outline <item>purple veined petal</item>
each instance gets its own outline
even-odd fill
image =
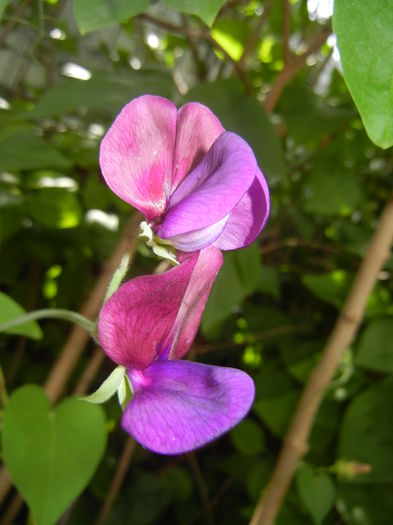
[[[174,345],[184,354],[188,350],[197,330],[210,288],[222,263],[222,257],[218,248],[211,247],[206,251],[197,252],[181,258],[181,264],[169,271],[159,275],[151,275],[138,277],[125,283],[110,297],[101,310],[98,322],[98,334],[103,350],[113,361],[128,368],[142,369],[148,366]]]
[[[269,214],[270,208],[269,189],[266,180],[258,167],[256,176],[253,183],[248,191],[232,212],[229,219],[214,244],[218,248],[222,250],[233,250],[247,246],[253,242],[262,229],[265,224]]]
[[[172,195],[162,223],[158,227],[156,232],[161,238],[166,239],[197,230],[210,226],[219,221],[232,211],[252,184],[257,168],[255,157],[249,145],[236,134],[229,132],[224,132],[218,138],[200,164],[185,178]]]
[[[122,428],[148,449],[159,454],[175,455],[191,451],[217,438],[240,422],[247,414],[253,402],[255,391],[252,379],[243,371],[230,368],[218,367],[185,361],[156,361],[144,371],[128,372],[135,392],[122,417]]]
[[[189,173],[199,164],[207,153],[214,142],[225,130],[217,117],[205,106],[199,103],[192,102],[184,105],[179,109],[177,117],[176,140],[172,178],[172,184],[171,193],[175,190],[178,185],[185,177]]]
[[[169,359],[180,359],[185,355],[190,347],[198,329],[205,306],[212,286],[223,263],[223,257],[220,251],[211,245],[199,252],[197,261],[188,280],[188,284],[179,307],[177,317],[167,338],[163,343],[163,347],[170,348]],[[178,258],[181,260],[191,256],[187,254]]]
[[[175,148],[177,109],[172,102],[162,97],[145,95],[133,100],[123,108],[102,140],[100,150],[100,163],[103,176],[107,184],[116,195],[142,212],[149,222],[161,215],[165,209],[170,190],[174,146]]]

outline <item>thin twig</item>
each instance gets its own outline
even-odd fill
[[[393,240],[393,194],[383,212],[377,229],[369,246],[368,252],[359,269],[350,293],[323,351],[321,359],[312,373],[305,387],[286,436],[283,445],[278,461],[266,490],[261,496],[249,525],[272,525],[289,486],[299,461],[307,451],[308,440],[315,416],[322,400],[326,389],[330,382],[344,352],[352,342],[363,317],[366,304],[376,282],[380,271],[390,252],[389,248]]]
[[[207,524],[214,525],[214,519],[209,502],[209,496],[207,486],[197,460],[195,452],[190,452],[192,453],[187,454],[187,460],[189,464],[198,488],[203,505],[204,512]]]
[[[109,515],[118,493],[121,487],[133,456],[136,445],[135,439],[128,437],[125,444],[117,465],[116,470],[111,482],[111,485],[97,519],[94,525],[104,525]]]
[[[306,50],[301,55],[293,56],[279,73],[273,86],[267,95],[263,103],[266,111],[270,113],[273,111],[284,88],[302,68],[306,62],[306,59],[312,54],[318,51],[321,46],[326,40],[331,31],[330,26],[325,26],[312,37]]]
[[[248,94],[253,94],[253,89],[251,83],[246,73],[236,60],[233,59],[228,53],[211,35],[209,29],[201,28],[195,30],[185,27],[176,25],[166,21],[158,19],[146,14],[138,15],[138,19],[153,24],[166,30],[169,32],[177,33],[185,35],[191,39],[197,40],[202,39],[208,42],[218,51],[224,55],[224,56],[232,65],[239,77],[242,81]]]
[[[261,31],[267,20],[274,4],[275,0],[268,0],[265,5],[263,12],[258,19],[245,44],[242,55],[238,63],[240,67],[244,68],[246,64],[247,60],[249,56],[254,50],[259,38]]]
[[[205,506],[194,514],[187,525],[191,525],[197,521],[206,511],[206,509],[212,510],[219,502],[222,497],[230,488],[234,481],[234,477],[228,477],[222,484],[219,488],[214,496],[208,503],[207,508]]]

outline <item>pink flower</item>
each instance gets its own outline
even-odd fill
[[[218,249],[212,246],[198,252],[180,257],[180,265],[163,274],[138,277],[122,285],[104,305],[100,313],[98,325],[99,338],[104,350],[113,361],[125,367],[134,393],[123,414],[122,427],[145,447],[155,452],[165,454],[180,454],[197,448],[216,438],[237,424],[247,413],[254,399],[254,386],[250,377],[242,371],[230,368],[218,367],[180,360],[187,352],[196,334],[209,292],[222,263],[222,255]]]
[[[237,134],[225,131],[217,117],[206,107],[198,103],[188,103],[178,110],[171,101],[157,96],[145,95],[131,101],[124,107],[102,140],[100,154],[100,163],[103,175],[109,187],[121,198],[142,212],[154,233],[181,251],[195,251],[212,244],[222,250],[230,250],[242,247],[252,243],[263,227],[269,213],[269,193],[266,181],[248,144]]]

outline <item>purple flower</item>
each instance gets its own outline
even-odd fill
[[[145,95],[133,100],[124,107],[103,139],[100,152],[100,163],[103,175],[110,188],[121,198],[142,212],[155,235],[183,251],[197,251],[211,244],[223,250],[230,250],[243,247],[253,242],[265,223],[269,212],[269,193],[266,181],[248,144],[235,133],[225,131],[217,117],[206,107],[198,103],[188,103],[178,110],[171,101],[157,96]]]
[[[254,400],[254,386],[250,377],[240,370],[206,365],[194,362],[180,360],[187,352],[196,333],[209,292],[222,263],[222,255],[218,249],[212,246],[198,252],[181,256],[180,265],[163,274],[138,277],[122,285],[104,305],[100,313],[98,325],[99,338],[104,350],[113,361],[125,367],[133,389],[133,397],[126,407],[122,419],[122,428],[147,448],[160,454],[181,454],[199,447],[214,439],[234,426],[246,415]]]

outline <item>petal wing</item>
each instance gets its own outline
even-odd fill
[[[158,227],[157,234],[164,239],[168,239],[213,225],[228,215],[239,202],[250,187],[255,177],[257,167],[255,157],[249,145],[236,134],[229,132],[224,132],[218,138],[200,164],[185,178],[172,195],[169,203],[168,210],[161,225]]]
[[[264,226],[270,211],[270,206],[269,191],[267,183],[262,173],[258,168],[256,176],[253,183],[248,191],[234,209],[224,227],[214,244],[218,248],[222,250],[233,250],[247,246],[253,242]]]
[[[174,148],[175,146],[177,109],[171,101],[161,97],[149,95],[145,95],[133,100],[125,106],[112,125],[101,142],[100,153],[100,162],[102,173],[106,182],[115,194],[141,211],[149,221],[154,219],[161,215],[165,209],[170,190]]]
[[[184,453],[198,448],[215,439],[236,425],[248,412],[253,402],[255,390],[252,379],[243,371],[230,368],[218,367],[185,361],[156,361],[150,367],[143,371],[143,378],[133,376],[133,371],[130,372],[130,378],[135,390],[133,398],[127,406],[122,418],[122,427],[145,447],[156,453],[172,455]]]

